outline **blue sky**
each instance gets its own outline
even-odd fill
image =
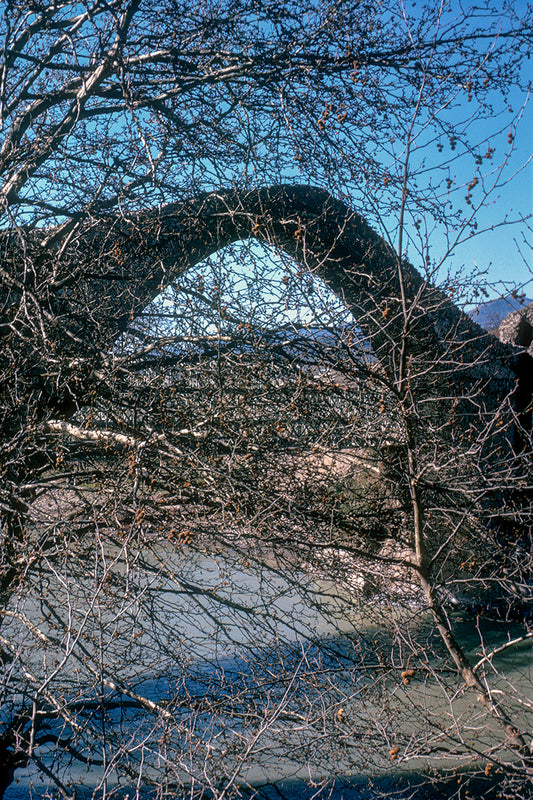
[[[412,95],[413,121],[409,129],[408,109],[405,119],[400,116],[390,145],[376,155],[397,179],[393,192],[401,193],[401,179],[406,158],[408,162],[409,182],[402,250],[414,266],[420,268],[430,256],[431,279],[439,283],[460,272],[466,276],[484,273],[491,298],[508,293],[513,287],[524,287],[528,296],[533,298],[533,104],[529,99],[527,85],[531,86],[531,61],[522,60],[521,88],[508,82],[489,83],[485,94],[479,84],[473,92],[465,83],[450,81],[448,99],[441,97],[436,106],[432,105],[432,83],[428,80],[427,91],[418,107],[416,92]],[[388,207],[388,198],[376,196],[376,210],[384,215],[377,229],[397,248],[399,233],[399,199]],[[450,0],[445,6],[443,19],[450,23],[456,14],[460,19],[466,8],[457,0]],[[454,244],[459,216],[466,223],[458,244]],[[472,4],[476,21],[479,25],[482,5]],[[476,68],[471,73],[475,84],[484,73]],[[493,45],[497,47],[498,27],[492,27]],[[477,226],[475,233],[468,223],[474,213]],[[517,0],[513,10],[520,14],[522,0]],[[396,132],[405,124],[405,138]],[[365,216],[365,197],[362,206],[356,208]],[[416,0],[410,6],[411,13],[416,13]],[[524,3],[524,22],[528,12]],[[409,139],[410,155],[406,148]]]
[[[480,142],[495,149],[493,158],[479,167],[480,184],[472,191],[472,207],[464,203],[466,187],[472,178],[472,160],[468,156],[458,157],[456,163],[450,166],[450,177],[454,177],[454,184],[463,188],[457,190],[454,205],[468,212],[480,203],[477,213],[478,229],[476,234],[459,245],[450,254],[445,267],[452,271],[464,268],[466,274],[474,270],[487,271],[487,285],[492,298],[514,286],[524,287],[527,295],[533,297],[533,97],[514,87],[504,99],[500,92],[495,92],[493,103],[494,115],[484,119],[478,117],[475,102],[465,104],[464,99],[456,106],[442,112],[453,122],[456,114],[458,129],[466,130],[472,142]],[[529,83],[531,92],[532,62],[524,62],[523,84]],[[437,250],[446,251],[446,241],[436,233],[431,246]],[[440,156],[435,152],[435,165]],[[484,197],[483,189],[490,190]]]
[[[526,294],[533,298],[533,221],[531,217],[533,210],[533,104],[529,102],[517,127],[514,150],[501,177],[508,182],[488,197],[478,216],[480,233],[456,248],[450,259],[450,264],[458,268],[463,264],[467,270],[477,267],[482,270],[488,269],[488,282],[503,282],[502,290],[506,284],[526,284]],[[530,215],[529,221],[513,224],[500,224],[506,218],[515,220]]]

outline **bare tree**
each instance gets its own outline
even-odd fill
[[[523,63],[531,42],[531,13],[518,4],[407,9],[358,4],[162,4],[132,3],[8,3],[2,19],[2,316],[1,397],[2,629],[1,792],[26,768],[39,793],[42,780],[66,798],[80,781],[90,796],[174,796],[186,786],[191,797],[243,796],[292,776],[326,791],[354,771],[406,764],[447,774],[471,761],[479,788],[486,780],[519,798],[531,793],[531,679],[522,655],[532,638],[525,614],[531,601],[531,356],[483,331],[449,299],[460,279],[435,288],[441,264],[461,239],[476,234],[476,212],[504,182],[526,96]],[[510,94],[520,108],[491,131],[508,142],[497,168],[491,136],[470,137],[471,122],[492,119],[496,101],[507,107]],[[473,616],[488,610],[503,617],[499,638],[478,618],[478,656],[469,654],[453,605]],[[467,212],[454,205],[454,157],[470,160],[472,177],[458,189]],[[433,224],[445,230],[446,244],[437,260],[429,252]],[[429,171],[420,158],[425,151],[439,159]]]

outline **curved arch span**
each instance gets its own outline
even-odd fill
[[[398,384],[404,358],[417,359],[418,388],[428,397],[448,396],[463,397],[474,391],[489,411],[515,390],[516,349],[487,334],[437,289],[426,282],[410,263],[399,260],[393,249],[368,224],[362,216],[324,190],[309,186],[278,185],[254,190],[225,190],[204,194],[185,202],[168,204],[128,218],[124,216],[97,220],[83,227],[62,257],[65,277],[55,284],[61,287],[52,298],[53,311],[72,332],[71,341],[105,350],[162,290],[195,265],[226,245],[253,237],[282,250],[321,279],[344,302],[368,338],[392,386]],[[83,315],[73,318],[73,294]]]

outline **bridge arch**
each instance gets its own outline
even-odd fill
[[[287,253],[304,268],[323,280],[347,307],[370,342],[392,386],[400,386],[403,358],[416,359],[419,388],[428,397],[465,397],[471,393],[482,394],[486,410],[494,409],[515,390],[517,351],[483,331],[442,292],[427,282],[410,263],[399,259],[396,253],[366,222],[362,216],[324,190],[309,186],[280,185],[254,190],[226,190],[205,194],[184,202],[165,205],[131,217],[95,221],[77,241],[80,281],[87,304],[92,336],[99,345],[109,345],[158,294],[193,266],[229,244],[255,238]]]

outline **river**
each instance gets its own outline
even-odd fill
[[[123,603],[120,615],[109,604],[109,595],[97,595],[90,582],[55,589],[55,603],[84,618],[92,661],[97,631],[106,675],[119,676],[121,688],[112,696],[133,702],[105,710],[106,768],[76,764],[49,745],[41,750],[44,765],[61,776],[64,786],[77,785],[75,798],[153,797],[148,780],[163,775],[167,786],[181,783],[185,788],[174,791],[176,800],[191,796],[191,786],[210,785],[214,793],[240,785],[244,796],[279,797],[312,798],[323,783],[325,795],[333,799],[393,797],[393,789],[418,798],[452,797],[463,780],[470,786],[470,797],[482,796],[499,777],[486,753],[492,753],[494,762],[511,758],[499,728],[458,682],[425,610],[409,605],[392,607],[370,599],[362,606],[345,588],[269,563],[189,551],[177,553],[155,546],[147,560],[127,573],[142,589],[143,603]],[[521,729],[533,732],[533,675],[531,637],[506,648],[479,666],[496,698],[503,698]],[[454,633],[475,663],[528,632],[521,624],[483,620],[454,614]],[[60,793],[33,768],[18,771],[17,782],[6,793],[7,800],[59,797]],[[157,704],[174,720],[166,735],[150,715],[140,714],[133,697]],[[137,771],[142,760],[145,779],[135,783],[119,777],[112,763],[113,746]],[[83,671],[74,656],[64,659],[61,674],[70,690]],[[448,779],[437,789],[420,776],[437,770]],[[23,612],[43,625],[42,612],[27,602]],[[35,648],[27,657],[37,670],[44,654]],[[166,736],[163,755],[154,756],[155,743]],[[124,576],[124,563],[116,558],[115,572]],[[87,620],[97,616],[97,627]]]

